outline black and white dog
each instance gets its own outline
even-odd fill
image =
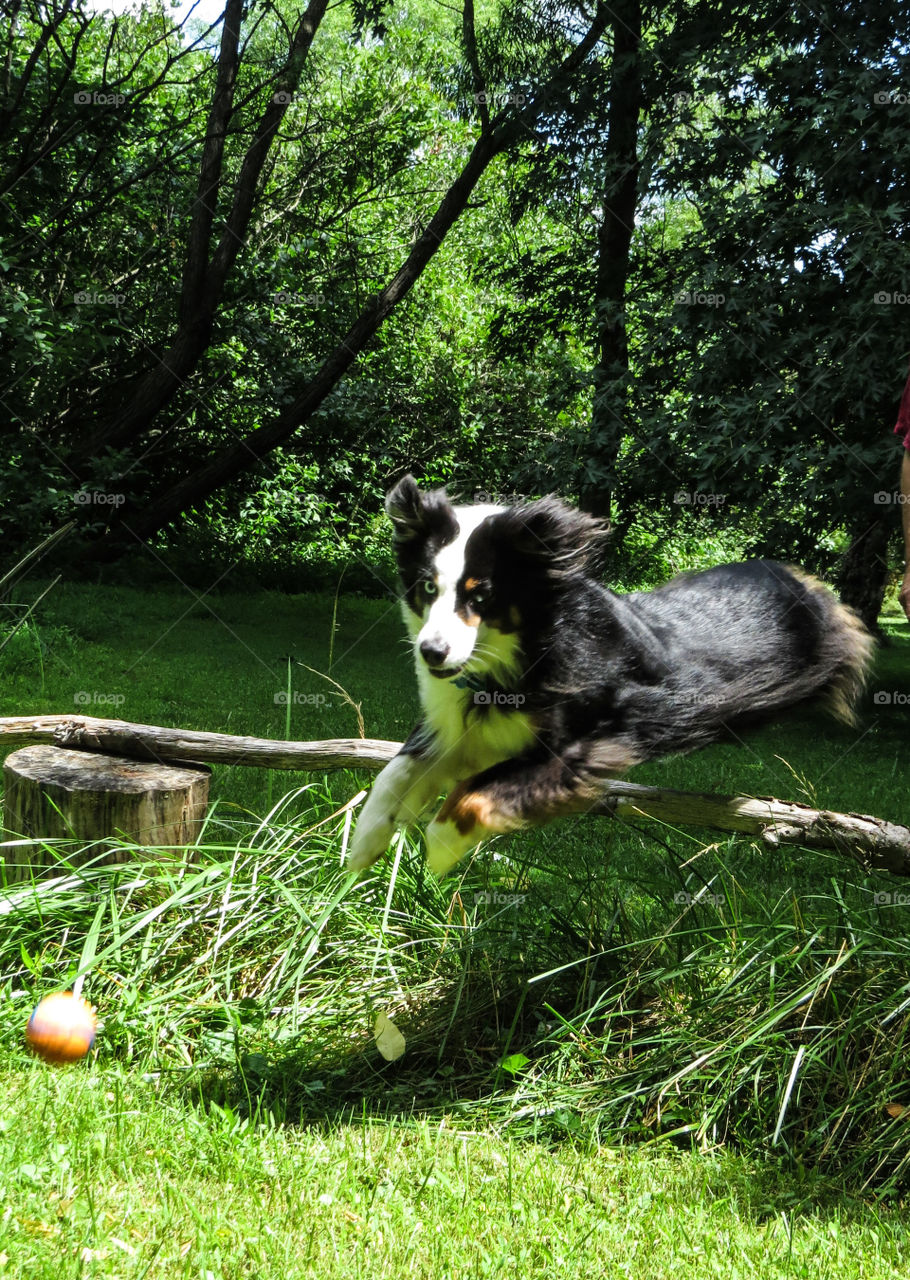
[[[367,868],[385,851],[396,828],[415,821],[444,792],[449,794],[426,831],[427,861],[432,871],[442,875],[486,837],[588,809],[598,798],[601,782],[647,759],[698,748],[807,699],[824,694],[833,713],[849,722],[873,646],[859,619],[821,584],[795,568],[759,559],[678,577],[657,590],[618,596],[591,576],[606,531],[601,523],[551,497],[513,507],[450,505],[444,490],[423,493],[408,475],[387,496],[402,584],[404,618],[413,641],[423,716],[401,751],[381,772],[360,815],[348,856],[349,869]]]

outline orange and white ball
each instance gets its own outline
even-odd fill
[[[95,1041],[96,1019],[93,1009],[86,1001],[70,992],[58,992],[42,999],[31,1015],[26,1030],[26,1040],[32,1050],[47,1062],[61,1064],[74,1062],[84,1057]]]

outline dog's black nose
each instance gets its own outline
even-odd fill
[[[427,664],[431,667],[440,667],[444,662],[449,652],[449,646],[441,642],[425,641],[420,644],[420,652]]]

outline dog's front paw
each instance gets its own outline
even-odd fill
[[[440,878],[446,875],[469,852],[480,843],[481,835],[477,833],[461,834],[453,823],[436,819],[427,826],[425,841],[427,866],[433,874]]]
[[[389,846],[395,831],[395,823],[390,817],[378,818],[364,811],[357,824],[349,847],[345,864],[348,871],[357,871],[365,869],[373,865]]]

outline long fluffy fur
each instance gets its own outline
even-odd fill
[[[400,755],[380,776],[357,826],[349,865],[366,867],[380,855],[394,826],[413,819],[444,790],[450,794],[428,830],[428,857],[434,870],[445,871],[485,836],[583,810],[597,799],[601,782],[638,762],[707,745],[809,700],[824,699],[835,715],[851,723],[873,646],[859,619],[822,584],[798,568],[760,559],[683,575],[655,590],[622,595],[605,588],[594,575],[605,532],[603,524],[551,497],[509,508],[453,508],[443,490],[423,494],[409,475],[389,493],[386,506],[394,527],[405,618],[413,639],[424,717]]]

